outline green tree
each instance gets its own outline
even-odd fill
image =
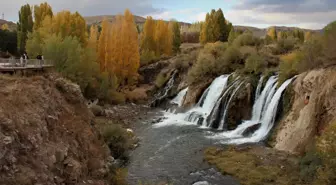
[[[216,20],[217,18],[216,24],[218,25],[219,29],[219,38],[218,36],[217,40],[224,42],[228,41],[229,34],[231,30],[230,26],[228,24],[227,26],[227,21],[226,21],[223,13],[221,9],[218,9],[216,13]]]
[[[27,4],[22,6],[19,12],[19,20],[17,24],[17,31],[18,37],[17,35],[18,41],[18,51],[22,53],[25,49],[26,41],[28,36],[28,32],[32,32],[33,26],[33,19],[32,12],[31,8],[29,4]]]
[[[17,52],[17,34],[16,32],[12,32],[8,30],[1,30],[0,28],[0,51],[12,53],[10,54],[16,54]]]
[[[180,52],[181,38],[180,30],[180,26],[178,22],[176,21],[172,21],[172,29],[171,27],[173,35],[172,42],[173,48],[173,52],[176,53]]]

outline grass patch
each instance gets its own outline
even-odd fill
[[[278,154],[278,150],[273,152],[267,149],[259,149],[262,147],[257,147],[257,149],[246,148],[244,149],[230,148],[227,150],[223,150],[215,148],[208,148],[205,152],[205,158],[211,165],[215,165],[220,171],[223,175],[230,175],[235,177],[239,180],[242,185],[262,185],[266,184],[287,185],[298,185],[303,184],[299,176],[299,169],[295,162],[289,161],[293,158],[287,156],[283,156]]]

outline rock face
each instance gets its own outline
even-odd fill
[[[242,87],[233,98],[228,110],[227,122],[228,126],[227,125],[228,130],[233,130],[238,127],[237,126],[241,124],[242,120],[248,120],[251,116],[252,109],[253,105],[253,100],[251,96],[253,93],[253,88],[250,83],[248,83]]]
[[[0,162],[0,184],[8,185],[15,184],[29,185],[38,184],[50,185],[59,184],[76,184],[87,183],[103,185],[108,183],[109,169],[109,165],[112,161],[108,150],[95,128],[92,121],[93,115],[88,109],[78,86],[62,78],[54,78],[50,79],[43,77],[36,77],[24,78],[0,76]]]
[[[275,149],[282,150],[292,153],[300,153],[304,152],[307,145],[317,134],[323,134],[323,128],[335,120],[336,116],[336,67],[331,68],[315,70],[299,75],[293,84],[293,89],[295,93],[293,106],[287,115],[280,121],[276,132]]]
[[[209,80],[207,81],[201,82],[197,84],[190,85],[183,104],[183,107],[188,108],[196,104],[198,100],[199,100],[203,93],[211,83],[213,81]]]

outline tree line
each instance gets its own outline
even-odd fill
[[[138,71],[141,59],[148,57],[157,58],[164,56],[170,56],[179,52],[181,43],[179,22],[173,21],[168,22],[161,20],[156,21],[148,17],[142,30],[139,34],[139,28],[135,23],[133,14],[129,10],[125,10],[124,15],[118,15],[112,23],[104,19],[100,27],[93,25],[88,29],[85,19],[77,12],[63,11],[54,14],[51,6],[45,2],[39,5],[31,6],[28,4],[22,6],[19,12],[19,20],[17,24],[17,48],[20,53],[27,52],[28,56],[33,58],[39,55],[43,55],[45,59],[52,60],[56,70],[75,82],[79,84],[85,95],[89,97],[97,97],[112,102],[117,100],[110,99],[116,97],[120,97],[120,92],[124,86],[131,86],[137,83],[139,78]]]

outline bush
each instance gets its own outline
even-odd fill
[[[140,59],[140,65],[143,66],[153,63],[158,60],[159,60],[160,57],[157,57],[154,51],[150,51],[146,50],[145,52],[144,50],[141,54]]]
[[[139,88],[135,89],[133,91],[129,91],[125,92],[125,95],[126,99],[128,102],[141,103],[145,102],[148,98],[147,96],[146,89],[142,88]]]
[[[103,116],[104,112],[104,110],[101,106],[97,105],[91,105],[90,108],[91,112],[96,116]]]
[[[156,78],[155,82],[155,86],[158,88],[160,88],[164,86],[166,84],[170,77],[171,76],[167,74],[169,73],[164,72],[160,72]]]
[[[300,42],[299,41],[299,40],[293,37],[289,37],[287,38],[281,39],[277,41],[276,46],[274,51],[273,49],[273,54],[283,54],[287,53],[291,51],[295,48],[296,43]]]
[[[263,72],[267,65],[264,59],[264,58],[257,54],[252,54],[252,55],[248,57],[245,63],[245,69],[244,67],[245,72],[253,74],[259,74]]]
[[[247,32],[245,33],[244,33],[240,35],[233,41],[232,45],[237,47],[244,46],[259,46],[261,44],[261,40],[259,38],[255,37],[254,37],[252,33]]]
[[[320,37],[312,37],[311,39],[305,42],[302,48],[303,55],[303,59],[300,63],[298,67],[299,72],[303,72],[309,70],[319,67],[323,66],[323,62],[321,57],[322,53],[322,43]]]
[[[112,155],[115,159],[118,159],[126,161],[130,158],[127,151],[131,148],[131,142],[128,135],[127,131],[119,125],[117,124],[109,124],[108,126],[102,127],[101,132],[105,142],[108,146]]]
[[[317,177],[314,183],[317,185],[329,185],[336,184],[336,177],[335,179],[336,170],[336,123],[332,123],[328,128],[326,128],[324,133],[318,138],[317,143],[317,150],[318,154],[322,161],[323,166],[318,169]]]
[[[257,50],[256,47],[248,46],[243,46],[239,48],[240,53],[241,53],[244,60],[246,60],[249,56],[257,54]]]
[[[189,53],[185,54],[180,54],[182,55],[177,56],[173,63],[173,66],[174,68],[180,70],[178,71],[183,71],[187,70],[197,61],[197,57],[199,52],[198,50],[194,50]]]
[[[241,54],[237,48],[232,46],[228,47],[227,43],[218,42],[214,43],[207,43],[202,51],[199,54],[196,62],[188,74],[188,80],[189,84],[191,84],[199,81],[203,81],[208,78],[213,78],[223,74],[231,73],[241,66],[242,66],[242,59]]]
[[[303,56],[302,53],[297,51],[283,56],[282,55],[281,60],[279,68],[279,79],[278,81],[280,86],[284,81],[285,81],[288,79],[293,77],[298,74],[298,65],[300,61],[302,61]]]
[[[124,104],[126,101],[125,95],[123,93],[115,91],[116,90],[109,90],[109,97],[107,97],[107,101],[108,99],[109,103],[114,104]]]

